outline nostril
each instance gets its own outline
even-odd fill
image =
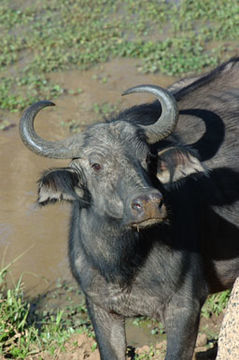
[[[140,203],[138,202],[132,202],[131,206],[132,208],[132,209],[136,210],[140,210],[142,207]]]

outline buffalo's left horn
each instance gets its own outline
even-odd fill
[[[169,136],[175,128],[177,123],[178,117],[178,109],[176,101],[173,95],[168,91],[158,86],[150,85],[138,85],[140,86],[133,87],[125,91],[122,95],[126,95],[134,93],[144,92],[149,93],[155,95],[160,102],[162,108],[162,112],[160,117],[154,124],[146,126],[140,124],[140,127],[144,129],[147,139],[148,143],[152,144]]]
[[[34,120],[38,112],[42,109],[48,106],[54,106],[55,104],[49,101],[41,101],[34,104],[27,108],[20,120],[19,130],[21,138],[24,144],[31,150],[35,153],[43,156],[52,158],[61,159],[70,159],[79,156],[80,147],[81,147],[83,139],[80,135],[76,135],[63,140],[57,141],[49,141],[45,140],[36,134],[34,127]]]

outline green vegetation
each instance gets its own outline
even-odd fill
[[[118,104],[113,104],[104,103],[100,105],[101,104],[95,103],[93,104],[92,108],[94,112],[98,115],[100,115],[104,118],[108,118],[114,114],[117,113],[118,109],[119,101]]]
[[[64,89],[57,84],[50,81],[48,74],[55,71],[60,71],[68,69],[85,69],[95,64],[106,61],[115,57],[129,57],[139,59],[139,70],[146,72],[160,72],[173,75],[200,71],[205,67],[212,66],[234,54],[238,47],[239,25],[239,4],[237,0],[219,0],[215,2],[208,0],[182,0],[178,2],[162,0],[140,1],[128,0],[123,2],[118,0],[95,0],[93,5],[87,0],[57,0],[26,2],[22,0],[1,0],[0,9],[0,38],[1,42],[0,63],[0,107],[14,111],[22,109],[34,101],[43,98],[53,99],[63,93]],[[102,82],[106,83],[108,78],[102,78]]]
[[[208,298],[202,309],[202,311],[201,313],[203,317],[208,318],[209,318],[214,314],[218,316],[226,307],[230,296],[231,291],[229,290],[225,290],[227,291],[220,292],[212,295],[208,297]]]
[[[144,352],[140,354],[136,354],[135,356],[135,360],[152,360],[152,357],[154,360],[156,356],[157,359],[161,353],[162,355],[162,352],[161,352],[153,347],[154,346],[151,346],[148,351],[144,353]]]
[[[21,278],[12,289],[7,288],[6,281],[7,267],[0,271],[0,354],[10,358],[23,359],[27,356],[39,354],[45,350],[52,355],[57,351],[64,351],[64,344],[73,334],[80,333],[85,333],[92,338],[93,332],[91,324],[88,318],[86,308],[83,302],[79,304],[79,292],[66,284],[58,284],[56,289],[45,296],[39,298],[31,301],[24,298],[23,284]],[[54,299],[68,295],[62,306],[50,307],[48,303],[53,303]],[[72,298],[78,296],[78,301],[74,303]]]

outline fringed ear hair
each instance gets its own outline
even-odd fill
[[[197,157],[187,149],[172,146],[162,150],[158,152],[158,156],[157,177],[162,184],[170,183],[175,182],[192,174],[201,172],[205,172],[205,169]]]
[[[78,174],[73,169],[67,168],[63,168],[61,169],[54,169],[46,171],[43,175],[38,182],[39,186],[38,195],[38,203],[41,205],[45,205],[51,202],[62,201],[60,200],[73,201],[82,198],[84,192],[80,185],[80,179]]]

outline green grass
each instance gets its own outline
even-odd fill
[[[1,0],[0,9],[0,38],[1,42],[0,63],[0,104],[1,108],[14,111],[23,109],[29,104],[36,100],[44,98],[52,99],[62,94],[64,90],[56,83],[52,83],[49,79],[48,74],[54,71],[62,71],[68,69],[85,69],[89,67],[116,57],[126,57],[140,59],[139,71],[152,72],[158,71],[171,75],[178,75],[190,72],[198,72],[207,67],[211,67],[235,53],[235,49],[238,45],[239,27],[239,3],[235,0],[219,0],[215,2],[208,0],[200,0],[196,2],[191,0],[183,0],[177,5],[172,2],[154,0],[150,1],[144,0],[137,1],[131,0],[122,1],[116,0],[95,0],[93,4],[87,0],[56,0],[27,2],[28,6],[24,5],[24,1]],[[107,78],[103,78],[102,82],[107,82]]]
[[[226,307],[230,296],[231,291],[229,290],[225,290],[227,291],[220,292],[209,296],[202,309],[202,311],[201,313],[203,317],[208,318],[209,318],[214,314],[218,316]]]
[[[134,359],[137,360],[151,360],[153,357],[155,360],[155,357],[159,359],[160,353],[162,357],[162,352],[156,349],[152,346],[150,346],[149,351],[145,352],[146,353],[136,354]]]
[[[24,296],[24,288],[22,278],[19,279],[16,285],[11,288],[7,288],[6,278],[8,271],[7,266],[0,271],[0,354],[10,358],[23,359],[30,355],[40,354],[43,350],[53,355],[57,351],[64,351],[64,344],[73,334],[80,333],[85,333],[92,338],[93,332],[92,326],[88,318],[86,308],[83,302],[73,302],[72,296],[79,295],[77,291],[66,284],[58,284],[57,288],[45,296],[42,296],[37,299],[26,299]],[[60,299],[64,294],[68,294],[63,305],[53,307],[49,306],[53,299]],[[41,303],[44,298],[44,304]]]

